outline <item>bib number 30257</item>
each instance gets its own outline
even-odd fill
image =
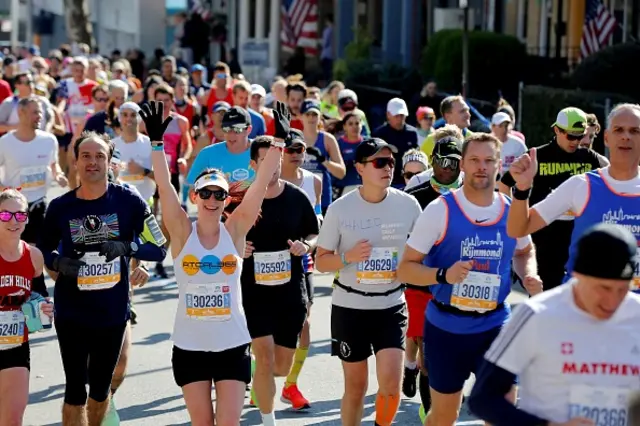
[[[100,290],[112,288],[120,281],[121,277],[120,269],[121,267],[120,258],[117,258],[110,262],[106,262],[105,256],[99,256],[97,252],[85,253],[82,259],[87,265],[82,266],[79,272],[78,279],[78,285],[79,289],[84,291],[91,290]]]
[[[254,252],[253,256],[254,260],[254,275],[257,284],[266,285],[281,285],[287,283],[291,280],[291,256],[289,251],[285,250],[276,252]]]
[[[398,251],[396,248],[382,247],[373,247],[370,256],[367,260],[359,262],[357,266],[356,279],[358,284],[389,284],[396,280],[396,273],[398,262]]]
[[[185,291],[185,296],[186,314],[189,318],[197,320],[214,321],[227,321],[231,319],[231,291],[230,286],[226,283],[209,283],[203,284],[189,283]]]
[[[611,388],[603,388],[584,385],[576,385],[571,387],[569,401],[569,418],[582,417],[589,419],[593,421],[594,426],[627,426],[629,395],[629,389]]]
[[[495,274],[490,274],[471,271],[463,282],[453,286],[450,301],[451,305],[461,310],[482,312],[496,309],[499,293],[501,280],[499,275]]]

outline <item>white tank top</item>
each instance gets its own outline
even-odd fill
[[[219,352],[251,342],[243,307],[240,280],[243,259],[239,255],[225,226],[221,223],[219,241],[216,247],[211,250],[206,250],[199,241],[194,221],[191,233],[184,247],[174,261],[174,271],[179,290],[179,296],[173,335],[174,344],[181,349],[195,351]]]
[[[300,187],[303,190],[310,200],[312,205],[315,207],[317,199],[317,195],[315,189],[315,181],[314,174],[305,169],[300,168],[303,177]]]

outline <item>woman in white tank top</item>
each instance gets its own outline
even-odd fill
[[[281,148],[271,146],[256,176],[239,206],[222,222],[224,210],[231,200],[229,185],[221,171],[211,169],[205,170],[196,180],[189,199],[197,206],[197,219],[193,223],[183,209],[171,182],[161,137],[153,138],[156,133],[161,135],[168,122],[162,120],[162,109],[153,102],[141,113],[152,141],[152,163],[160,198],[162,217],[170,236],[175,275],[179,289],[179,297],[173,336],[174,344],[172,360],[174,378],[182,390],[192,423],[214,425],[232,425],[239,425],[246,386],[250,381],[250,337],[243,308],[240,281],[242,258],[239,254],[244,252],[246,235],[257,219],[269,183],[281,161]],[[216,407],[215,416],[210,397],[213,381],[216,389]]]

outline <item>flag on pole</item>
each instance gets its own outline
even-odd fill
[[[615,18],[600,0],[587,0],[585,20],[582,37],[580,45],[581,60],[596,52],[602,47],[606,46],[615,29],[617,22]]]
[[[282,0],[281,17],[282,22],[281,41],[286,49],[293,50],[299,46],[304,48],[307,56],[314,56],[318,55],[318,21],[317,0]]]

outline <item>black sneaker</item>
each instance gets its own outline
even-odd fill
[[[419,371],[417,367],[413,369],[406,367],[404,369],[404,374],[402,386],[402,390],[404,395],[409,398],[413,398],[416,394],[417,390],[417,386],[416,382]]]
[[[169,277],[168,276],[162,263],[156,263],[155,272],[157,276],[163,279],[167,279]]]

